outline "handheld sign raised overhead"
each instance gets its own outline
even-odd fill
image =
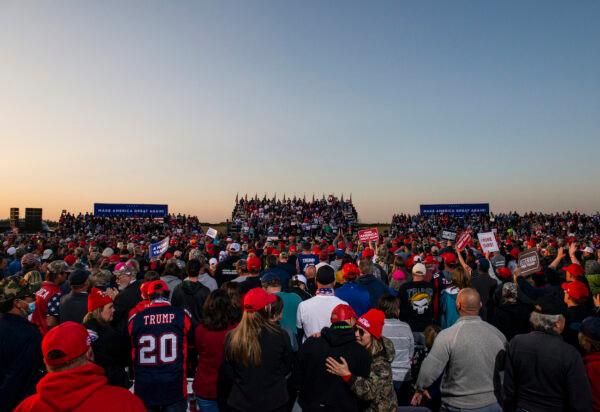
[[[164,253],[168,250],[170,237],[165,237],[162,241],[155,243],[149,245],[149,256],[150,260],[156,259],[158,258]]]
[[[451,231],[443,230],[441,235],[442,239],[453,241],[455,240],[457,235],[456,232]]]
[[[379,238],[378,228],[370,228],[370,229],[366,229],[358,231],[359,241],[362,243],[372,241],[377,241]]]
[[[464,249],[471,240],[472,236],[470,232],[471,231],[463,231],[457,239],[456,243],[456,247],[459,249]]]
[[[518,261],[518,266],[520,270],[520,276],[527,276],[541,270],[540,260],[536,249],[529,249],[519,254]]]
[[[478,233],[478,239],[484,253],[485,252],[494,252],[499,251],[499,249],[495,236],[493,232],[487,232],[483,233]]]

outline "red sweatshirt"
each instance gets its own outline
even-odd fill
[[[594,412],[600,412],[600,352],[596,352],[591,354],[584,356],[583,360],[584,362],[588,378],[590,384],[593,402],[592,406]]]
[[[107,385],[107,381],[102,368],[92,363],[91,363],[65,371],[48,373],[36,386],[37,393],[25,399],[14,411],[19,412],[42,412],[73,411],[100,412],[109,410],[113,412],[139,412],[147,411],[142,401],[134,395],[125,389]]]
[[[202,398],[209,399],[217,399],[217,378],[220,366],[222,365],[224,356],[224,345],[226,334],[236,326],[233,325],[222,331],[210,331],[201,324],[195,328],[195,343],[198,354],[198,363],[193,384],[193,388],[194,394]]]

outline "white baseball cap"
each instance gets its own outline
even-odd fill
[[[592,247],[588,246],[583,249],[583,252],[590,253],[590,254],[594,253],[594,249]]]
[[[8,255],[12,256],[13,255],[16,253],[16,248],[12,246],[11,247],[7,249],[7,251]]]
[[[47,260],[53,255],[53,251],[50,249],[45,249],[43,252],[42,256],[42,260]]]
[[[299,274],[292,276],[292,280],[297,281],[299,281],[307,285],[307,279],[304,275],[300,274]]]
[[[420,263],[417,263],[413,266],[412,271],[413,275],[423,276],[425,275],[427,270],[424,264]]]
[[[210,258],[209,263],[209,265],[215,265],[219,262],[218,261],[217,259],[213,257],[214,258]]]

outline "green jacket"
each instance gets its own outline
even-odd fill
[[[351,390],[361,399],[370,402],[365,412],[395,412],[397,409],[397,400],[392,381],[392,375],[391,364],[394,358],[395,352],[393,344],[388,338],[381,337],[384,349],[373,357],[369,376],[365,378],[353,375],[350,380]]]

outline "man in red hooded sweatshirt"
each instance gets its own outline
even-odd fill
[[[93,363],[93,351],[90,345],[90,340],[87,330],[80,324],[68,321],[53,328],[45,335],[42,344],[42,353],[49,373],[36,385],[36,394],[27,398],[18,405],[15,411],[20,412],[33,411],[37,412],[64,411],[84,411],[89,412],[110,410],[112,412],[141,412],[146,410],[142,401],[125,389],[108,385],[102,368]]]

